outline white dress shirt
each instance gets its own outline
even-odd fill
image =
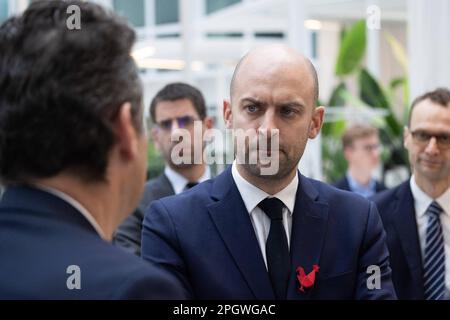
[[[41,190],[51,194],[57,197],[66,202],[76,209],[80,213],[84,216],[100,236],[102,238],[106,240],[105,234],[104,233],[100,226],[92,215],[88,211],[83,205],[73,198],[65,193],[61,191],[47,186],[39,185],[34,185],[34,187]]]
[[[288,247],[290,247],[290,243],[292,224],[292,216],[294,208],[298,186],[298,172],[292,181],[282,190],[273,196],[253,185],[243,178],[238,172],[235,161],[232,166],[232,175],[250,217],[266,267],[267,268],[266,250],[265,249],[266,243],[270,229],[271,220],[258,206],[259,203],[266,198],[275,197],[282,201],[285,206],[282,211],[283,219],[283,224],[287,237]]]
[[[176,195],[180,193],[185,190],[186,187],[189,182],[186,178],[179,173],[174,170],[167,165],[166,164],[164,171],[164,173],[169,180],[171,184]],[[204,174],[202,175],[198,181],[198,183],[200,183],[210,179],[211,175],[210,172],[210,168],[206,165]]]
[[[428,221],[428,215],[425,214],[427,209],[434,199],[430,197],[422,190],[418,186],[415,181],[414,176],[412,176],[410,180],[410,186],[414,200],[414,204],[420,244],[421,247],[422,257],[424,257],[426,242],[426,232]],[[448,188],[442,195],[434,200],[440,205],[444,211],[440,216],[445,246],[445,275],[447,292],[450,288],[450,188]]]

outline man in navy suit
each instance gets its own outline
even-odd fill
[[[308,139],[316,137],[322,125],[324,108],[315,106],[318,96],[317,75],[311,62],[293,50],[282,45],[271,45],[256,48],[246,55],[236,67],[231,85],[231,102],[224,101],[224,117],[227,128],[240,129],[235,131],[236,141],[240,131],[250,132],[246,144],[236,146],[238,157],[230,168],[216,178],[203,183],[179,195],[155,201],[146,212],[143,228],[142,257],[163,266],[181,281],[191,298],[202,299],[393,299],[395,295],[392,285],[384,231],[375,206],[360,196],[338,190],[320,182],[311,180],[298,173],[297,167]],[[376,269],[377,286],[371,282],[372,268]]]
[[[387,240],[390,256],[393,282],[399,299],[416,299],[439,300],[448,297],[450,286],[450,89],[437,89],[418,97],[413,103],[411,108],[408,126],[404,132],[404,144],[409,154],[409,158],[413,173],[412,177],[395,188],[379,194],[373,198],[380,212],[387,235]]]
[[[208,180],[211,176],[210,168],[203,162],[184,164],[174,164],[171,158],[172,150],[177,144],[177,133],[180,128],[194,132],[194,121],[200,120],[205,131],[213,127],[213,119],[207,116],[206,104],[202,93],[196,88],[188,84],[176,82],[168,84],[157,92],[150,105],[150,116],[154,126],[152,130],[152,138],[156,148],[164,158],[165,164],[164,172],[154,179],[148,181],[145,185],[143,194],[138,207],[117,229],[114,236],[113,243],[140,257],[142,226],[145,210],[151,202],[160,198],[178,194],[201,182]],[[191,135],[192,139],[191,144],[200,144],[204,150],[203,135]]]
[[[39,1],[32,3],[22,16],[9,19],[0,28],[0,181],[6,188],[0,203],[0,299],[171,299],[184,297],[183,290],[175,278],[161,269],[115,247],[110,243],[114,230],[136,205],[142,192],[146,174],[146,136],[141,105],[142,93],[137,70],[130,54],[135,37],[134,32],[125,22],[96,5],[80,1]],[[81,21],[79,30],[70,30],[66,22],[71,5],[78,7]]]

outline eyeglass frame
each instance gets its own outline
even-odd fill
[[[160,121],[156,122],[156,124],[161,130],[168,131],[172,130],[174,120],[175,121],[177,121],[178,128],[185,128],[191,126],[195,121],[199,121],[201,120],[190,115],[186,115],[184,116],[167,119]],[[185,121],[183,124],[183,120]]]
[[[413,131],[408,129],[408,130],[412,137],[414,142],[419,145],[426,146],[429,144],[432,138],[435,138],[436,142],[436,144],[439,148],[443,150],[450,149],[450,133],[444,133],[436,134],[428,132],[425,130],[418,129]],[[418,134],[426,134],[424,135],[428,137],[427,138],[423,139],[418,138]],[[449,139],[448,140],[448,144],[443,143],[443,138]]]

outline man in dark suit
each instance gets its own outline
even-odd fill
[[[145,210],[152,201],[168,196],[178,194],[201,182],[207,181],[211,177],[210,168],[202,161],[193,161],[194,152],[191,154],[190,161],[176,164],[172,159],[172,152],[178,141],[175,137],[181,129],[186,130],[191,133],[192,141],[188,142],[193,146],[196,144],[201,146],[202,155],[204,146],[203,135],[193,135],[195,121],[201,123],[202,130],[211,129],[213,124],[211,118],[207,116],[206,106],[203,94],[196,88],[186,83],[170,83],[160,90],[153,99],[150,106],[151,119],[155,126],[152,131],[153,142],[162,155],[166,165],[163,173],[156,178],[149,181],[145,184],[144,193],[138,207],[117,229],[114,236],[114,243],[139,256],[141,251],[141,233]]]
[[[449,297],[450,279],[450,142],[450,89],[438,89],[418,97],[413,103],[411,108],[408,126],[404,132],[404,144],[409,154],[409,158],[413,173],[410,179],[392,189],[379,194],[373,198],[380,212],[386,232],[392,270],[393,282],[399,299],[417,299],[438,300]]]
[[[142,255],[144,259],[160,264],[173,274],[183,283],[191,298],[214,299],[391,299],[396,297],[392,286],[384,231],[375,206],[360,196],[338,190],[320,182],[311,180],[298,173],[297,166],[308,140],[316,137],[322,125],[324,108],[315,106],[318,96],[318,84],[316,72],[310,61],[293,50],[282,45],[269,45],[254,49],[241,60],[234,73],[231,85],[231,102],[224,101],[224,117],[227,128],[235,129],[237,157],[232,166],[216,178],[203,183],[179,195],[155,201],[147,210],[143,226]],[[369,269],[376,268],[378,285],[372,287]]]
[[[146,132],[143,124],[142,93],[137,69],[130,55],[135,36],[134,31],[121,19],[94,4],[80,1],[38,1],[32,3],[22,16],[9,19],[0,28],[0,182],[7,188],[0,203],[0,299],[171,299],[184,297],[182,288],[174,277],[155,266],[122,251],[111,244],[113,231],[136,205],[143,188],[146,172]],[[66,23],[70,9],[79,8],[80,30],[71,30]]]
[[[342,139],[342,145],[345,158],[348,164],[348,169],[345,175],[339,180],[332,185],[340,189],[354,192],[367,198],[386,189],[384,185],[373,177],[374,170],[380,165],[380,146],[378,130],[374,127],[367,124],[355,124],[348,127],[343,134]]]

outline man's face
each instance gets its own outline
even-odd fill
[[[306,65],[291,65],[279,63],[266,68],[262,71],[258,66],[249,66],[239,72],[239,79],[236,79],[231,104],[224,101],[224,116],[227,126],[232,129],[255,130],[259,135],[270,136],[274,129],[279,129],[279,170],[273,175],[268,175],[267,178],[282,178],[292,173],[296,168],[305,148],[308,138],[314,138],[318,133],[322,124],[323,108],[315,108],[313,80]],[[250,175],[264,177],[261,173],[261,166],[259,162],[254,165],[246,163],[243,167]],[[246,154],[256,153],[258,148],[251,149],[245,144]]]
[[[369,136],[360,138],[353,141],[353,144],[345,149],[345,157],[349,164],[349,166],[354,168],[368,172],[372,172],[375,168],[376,169],[380,162],[380,144],[378,135],[376,134]]]
[[[428,99],[418,103],[414,108],[411,116],[410,127],[405,129],[404,138],[404,144],[409,153],[409,159],[413,169],[416,178],[426,180],[431,182],[446,181],[450,182],[450,148],[446,148],[438,145],[436,137],[431,137],[428,141],[424,141],[423,137],[434,135],[450,135],[450,104],[445,107],[441,106]]]
[[[194,144],[203,146],[202,135],[194,135],[194,121],[200,121],[201,119],[191,101],[188,98],[171,101],[161,101],[157,103],[155,110],[155,119],[156,125],[152,132],[153,139],[154,139],[156,148],[161,152],[167,164],[173,168],[190,166],[194,161]],[[186,157],[186,152],[189,154],[190,164],[183,164],[175,165],[172,156],[172,149],[182,140],[176,140],[179,135],[181,129],[188,130],[191,140],[187,142],[191,149],[184,150],[181,156]],[[202,123],[202,131],[209,129],[212,125],[209,118],[205,118]]]

